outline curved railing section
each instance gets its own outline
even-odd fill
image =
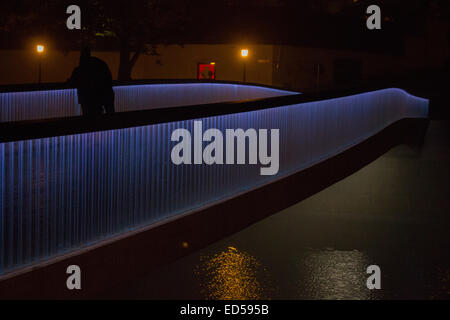
[[[293,94],[297,93],[262,86],[225,83],[167,83],[165,84],[151,84],[118,86],[114,86],[115,98],[115,111],[121,112],[159,108],[164,108],[187,105],[195,105],[252,99],[266,98]],[[78,103],[77,90],[72,88],[45,90],[21,92],[0,92],[0,122],[44,119],[77,116],[81,115],[81,108]]]
[[[191,108],[193,114],[185,113],[190,108],[171,111],[171,117],[178,120],[155,123],[154,113],[143,111],[134,112],[132,122],[118,125],[114,122],[115,128],[93,132],[80,132],[75,130],[79,125],[71,120],[42,123],[42,128],[52,126],[56,132],[24,139],[14,139],[0,143],[0,274],[87,246],[99,241],[167,219],[179,217],[188,212],[235,196],[293,174],[356,145],[396,121],[405,118],[427,117],[428,101],[411,95],[400,89],[386,89],[326,100],[304,102],[301,97],[294,97],[289,101],[284,98],[232,104],[221,106],[210,105],[200,118],[196,107]],[[274,175],[261,175],[261,168],[270,166],[266,163],[249,164],[248,153],[244,164],[206,164],[204,158],[201,164],[174,164],[171,154],[178,143],[172,139],[176,129],[185,129],[192,134],[192,163],[197,155],[194,145],[208,129],[216,129],[225,136],[226,129],[248,129],[279,130],[279,166]],[[27,124],[21,124],[21,128],[0,126],[0,133],[13,130],[19,134]],[[70,126],[74,127],[72,134],[60,133],[56,130],[72,130]],[[203,151],[210,142],[199,142]],[[223,154],[227,152],[227,142],[224,138]],[[264,148],[259,137],[258,153]],[[270,152],[273,141],[269,140],[266,145]],[[105,123],[116,120],[105,117]],[[180,120],[180,112],[188,118]],[[185,142],[184,146],[188,151],[189,143]],[[90,130],[88,124],[83,130]]]

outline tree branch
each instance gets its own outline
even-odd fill
[[[133,68],[139,57],[143,51],[143,46],[139,46],[138,48],[131,59],[129,65],[131,70],[132,67]]]

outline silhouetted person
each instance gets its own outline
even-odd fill
[[[96,115],[104,113],[114,113],[114,92],[112,86],[112,76],[108,65],[102,60],[96,57],[92,57],[90,50],[87,46],[81,52],[79,66],[75,68],[69,80],[69,82],[77,88],[78,102],[81,106],[83,115]]]

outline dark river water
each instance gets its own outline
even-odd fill
[[[123,284],[108,293],[108,298],[143,299],[407,299],[450,299],[450,126],[448,122],[431,122],[424,143],[421,147],[404,145],[398,146],[356,173],[303,201],[263,220],[233,235],[155,271],[143,278]],[[369,265],[378,265],[381,270],[381,290],[369,290],[366,285],[367,275],[366,270]]]

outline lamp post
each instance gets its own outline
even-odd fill
[[[40,44],[39,43],[36,47],[36,50],[38,54],[39,63],[38,78],[38,82],[40,85],[42,78],[42,57],[44,53],[45,49],[45,46]]]
[[[249,50],[247,49],[242,49],[241,51],[241,55],[243,59],[243,81],[245,84],[246,80],[246,60],[248,56]]]

